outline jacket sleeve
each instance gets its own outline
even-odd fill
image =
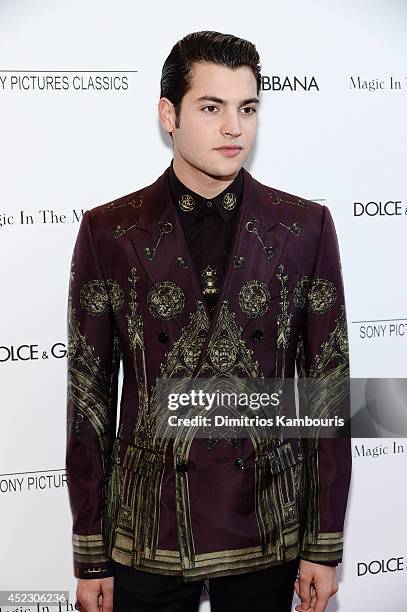
[[[115,330],[109,293],[109,284],[104,275],[96,249],[91,220],[91,211],[84,212],[72,255],[69,285],[67,324],[68,354],[67,367],[67,421],[66,468],[69,497],[73,521],[72,535],[73,555],[73,568],[75,577],[87,579],[113,576],[111,561],[107,556],[104,532],[106,489],[110,471],[110,458],[116,430],[117,392],[120,357],[120,342]]]
[[[341,416],[348,427],[342,430],[348,432],[340,437],[324,437],[323,432],[304,439],[305,453],[305,478],[307,491],[304,512],[304,525],[300,558],[317,563],[328,564],[341,563],[343,553],[343,532],[351,475],[352,458],[351,451],[351,438],[349,433],[350,413],[350,390],[348,336],[344,290],[338,241],[330,210],[322,205],[322,219],[321,232],[312,274],[304,279],[307,287],[306,308],[297,355],[297,367],[299,378],[306,378],[306,413],[313,418]]]

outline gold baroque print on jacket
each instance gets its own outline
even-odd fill
[[[112,384],[101,367],[100,357],[96,355],[94,349],[87,342],[86,338],[81,332],[71,300],[69,300],[68,313],[68,399],[72,400],[72,404],[75,408],[74,414],[71,415],[71,421],[77,434],[81,434],[77,427],[79,414],[85,415],[96,430],[101,447],[103,460],[109,462],[106,454],[109,450],[108,444],[111,439],[110,422],[109,414],[111,407],[113,390]],[[120,364],[121,347],[119,338],[115,336],[113,346],[112,378],[116,373]]]
[[[113,467],[107,495],[108,503],[109,528],[105,530],[108,548],[114,559],[127,565],[140,564],[142,554],[147,558],[154,557],[158,539],[160,487],[164,469],[164,457],[155,445],[151,407],[149,402],[143,320],[139,306],[137,285],[139,280],[137,270],[134,266],[130,271],[128,279],[131,286],[130,292],[130,312],[127,316],[129,340],[133,355],[133,363],[136,375],[139,400],[139,408],[135,424],[133,444],[127,444],[122,462],[119,454],[120,448],[125,443],[120,438],[123,432],[119,431],[118,440],[113,452]]]
[[[302,496],[295,494],[309,483],[303,476],[313,469],[296,451],[293,441],[282,451],[280,440],[272,446],[245,443],[238,453],[229,447],[222,455],[223,443],[206,452],[194,435],[190,448],[184,448],[180,439],[172,454],[172,441],[166,446],[156,434],[152,415],[155,409],[152,388],[161,366],[169,373],[172,350],[190,321],[195,318],[192,329],[198,329],[199,313],[204,324],[210,319],[209,329],[193,339],[185,337],[184,350],[173,369],[193,377],[207,368],[216,384],[225,376],[233,386],[236,378],[235,370],[242,357],[239,347],[233,344],[225,332],[212,339],[221,309],[221,302],[217,304],[214,321],[195,282],[196,298],[185,302],[179,325],[180,316],[166,325],[149,311],[146,294],[157,281],[176,281],[187,295],[181,278],[186,262],[179,255],[179,231],[169,248],[171,254],[165,267],[151,264],[145,254],[148,236],[169,206],[167,179],[165,175],[153,186],[144,188],[147,208],[133,211],[128,201],[135,195],[124,196],[113,206],[100,207],[86,214],[77,249],[83,263],[76,276],[74,305],[81,329],[99,357],[108,377],[115,325],[125,346],[125,355],[121,422],[113,451],[108,494],[102,498],[100,487],[101,456],[85,453],[88,465],[82,464],[81,450],[88,441],[90,447],[99,449],[96,433],[85,415],[78,412],[72,425],[82,441],[71,436],[71,469],[77,471],[77,487],[73,496],[77,534],[85,533],[88,540],[76,543],[90,560],[91,547],[94,557],[100,544],[100,528],[103,524],[102,512],[106,512],[105,551],[109,558],[154,573],[182,575],[186,581],[207,577],[243,573],[272,566],[296,557],[302,540],[297,537]],[[242,328],[241,337],[258,368],[268,376],[292,373],[298,335],[303,332],[307,375],[335,323],[342,292],[332,222],[327,208],[311,203],[307,211],[300,199],[278,191],[275,196],[286,201],[275,207],[266,195],[273,188],[258,185],[247,177],[246,192],[251,205],[245,210],[259,218],[263,229],[253,244],[261,237],[264,241],[259,252],[259,266],[272,296],[269,308],[263,319],[264,342],[254,342],[261,336],[239,306],[239,291],[247,280],[257,278],[249,272],[254,258],[247,259],[242,273],[232,274],[221,301],[229,297],[228,312]],[[87,313],[80,304],[79,289],[89,279],[102,279],[101,270],[106,270],[119,281],[125,293],[125,316],[111,317],[113,309],[100,316]],[[327,455],[320,452],[319,491],[321,498],[321,528],[334,532],[341,527],[341,508],[329,482],[345,482],[340,464],[345,455],[338,453],[332,470]],[[293,300],[292,289],[301,275],[315,273],[336,283],[337,299],[326,315],[311,312],[306,301],[301,312]],[[322,559],[328,545],[331,555],[339,559],[341,534],[322,532],[315,530],[314,535],[307,531],[306,551],[310,560]],[[244,219],[230,267],[243,265],[250,252],[250,235],[246,235]],[[205,501],[214,512],[203,515],[201,484],[211,481],[214,495]],[[127,278],[132,265],[136,265],[140,280],[135,280],[133,302]],[[188,459],[184,476],[171,461],[186,455]],[[83,479],[85,466],[95,487],[89,496]],[[275,275],[281,261],[289,278],[281,283]],[[223,456],[228,488],[223,487],[223,475],[216,467]],[[219,538],[210,535],[210,531],[222,531],[222,523],[231,528]],[[83,563],[74,570],[85,577],[85,571],[96,569]],[[95,577],[112,569],[97,562]],[[249,470],[242,472],[236,458],[247,459]],[[238,529],[243,515],[248,529],[243,533]],[[276,247],[266,247],[268,235],[276,240]],[[276,369],[277,331],[279,335],[279,352]],[[285,309],[282,288],[288,289]],[[306,261],[303,257],[305,240],[308,246]],[[273,461],[281,451],[281,465]],[[272,249],[278,251],[278,262],[272,256]],[[97,468],[97,482],[93,478],[93,467]],[[188,526],[192,523],[192,538],[188,534]],[[175,483],[184,478],[184,486]],[[161,477],[164,464],[165,482]],[[308,498],[303,507],[308,511]],[[137,231],[128,233],[136,225]]]
[[[293,300],[294,304],[297,308],[302,309],[306,308],[307,304],[310,281],[309,276],[305,275],[298,280],[294,288],[293,296]]]
[[[315,314],[323,314],[335,304],[337,297],[337,292],[334,283],[326,279],[320,278],[313,278],[308,295],[308,307],[309,311]]]
[[[233,355],[229,360],[228,370],[232,374],[240,375],[247,378],[263,376],[260,371],[258,362],[253,359],[254,354],[253,350],[248,348],[245,341],[242,337],[242,328],[235,323],[235,314],[229,310],[229,300],[224,300],[220,306],[219,313],[216,325],[207,347],[202,363],[196,376],[206,377],[210,377],[225,373],[224,360],[219,359],[219,350],[227,344],[234,348]]]
[[[102,208],[102,212],[105,213],[116,210],[119,208],[126,207],[128,206],[137,209],[141,207],[143,203],[142,195],[140,193],[136,193],[134,198],[125,201],[115,200],[107,204]],[[136,223],[132,223],[129,227],[124,228],[119,225],[117,225],[113,228],[112,233],[113,238],[116,239],[120,237],[127,232],[137,226],[137,220]]]
[[[330,379],[347,376],[349,371],[349,353],[348,334],[346,320],[346,311],[343,303],[341,306],[341,312],[335,323],[335,327],[331,332],[328,340],[321,345],[321,351],[315,358],[310,371],[310,376],[315,377],[320,377],[324,376]]]
[[[202,292],[205,295],[212,295],[216,294],[220,291],[216,286],[216,280],[218,273],[217,269],[208,265],[203,269],[201,271],[201,277],[203,285]]]
[[[311,392],[307,393],[306,401],[307,411],[311,418],[335,417],[335,408],[349,399],[349,387],[345,384],[349,379],[349,365],[348,334],[345,307],[342,303],[340,314],[335,321],[334,327],[330,333],[328,339],[321,345],[320,350],[308,368],[305,362],[304,342],[301,335],[297,350],[297,368],[299,377],[309,377],[315,380],[315,386],[310,387]],[[306,530],[307,536],[304,542],[303,552],[311,554],[315,551],[320,552],[323,544],[325,552],[325,557],[320,554],[321,560],[329,561],[336,558],[343,545],[343,533],[320,533],[320,501],[318,459],[318,436],[315,430],[315,436],[308,439],[307,459],[305,463],[309,497],[306,518]]]
[[[248,427],[248,433],[255,450],[255,457],[264,457],[264,461],[257,461],[255,465],[256,515],[261,542],[260,550],[248,549],[246,554],[258,557],[275,552],[278,558],[281,551],[288,548],[294,555],[299,529],[297,503],[298,492],[300,485],[300,467],[301,455],[290,460],[280,473],[272,477],[270,463],[273,454],[270,450],[276,442],[270,439],[270,433],[260,427]],[[260,371],[258,362],[253,360],[253,351],[247,347],[242,337],[242,330],[235,322],[233,313],[229,310],[228,300],[224,300],[221,306],[217,323],[200,366],[194,376],[210,378],[213,383],[219,377],[222,381],[229,380],[232,388],[239,389],[239,378],[263,378],[264,374]],[[187,474],[176,474],[176,497],[177,507],[180,517],[186,517],[179,523],[179,534],[182,560],[186,568],[196,567],[197,559],[194,554],[193,536],[190,515]],[[180,428],[176,439],[174,464],[187,462],[189,450],[197,428],[192,427]],[[227,359],[223,356],[218,363],[218,347],[226,345],[236,347]],[[269,414],[258,414],[265,417]],[[247,393],[247,385],[243,388]]]
[[[117,444],[109,492],[109,510],[112,528],[107,536],[114,559],[127,565],[139,564],[143,554],[143,566],[147,559],[153,563],[159,563],[159,556],[164,552],[157,550],[159,519],[160,490],[164,467],[164,454],[169,441],[169,437],[162,439],[155,432],[161,428],[154,422],[156,399],[156,384],[152,385],[150,401],[147,392],[146,366],[142,317],[139,311],[137,285],[139,278],[136,268],[132,268],[129,280],[132,285],[130,311],[128,318],[129,337],[132,346],[140,396],[139,409],[134,435],[134,443],[126,449],[125,457],[122,465],[118,465]],[[181,377],[188,377],[192,375],[209,327],[209,321],[202,303],[199,300],[196,312],[190,315],[190,322],[184,329],[160,367],[158,378]]]
[[[109,297],[113,313],[118,313],[122,308],[124,297],[123,291],[118,283],[112,279],[108,279],[107,282],[95,279],[87,281],[82,287],[80,291],[80,303],[83,309],[89,314],[93,316],[105,315],[109,313]]]
[[[237,350],[230,338],[224,336],[220,336],[217,341],[212,347],[210,354],[210,359],[212,364],[217,371],[222,372],[228,371],[232,367],[236,360],[237,354]]]
[[[84,535],[72,534],[73,557],[76,561],[84,563],[102,563],[107,561],[108,559],[105,553],[105,546],[102,534],[88,535]],[[94,574],[97,578],[97,574],[104,571],[104,568],[93,568],[84,572]]]
[[[307,308],[310,313],[317,314],[323,314],[333,307],[336,301],[337,297],[336,287],[334,283],[326,279],[318,277],[314,277],[302,276],[297,282],[294,291],[293,299],[296,307],[302,309]]]
[[[102,463],[101,467],[105,478],[103,485],[104,492],[111,468],[111,449],[115,435],[111,415],[116,406],[117,394],[117,375],[120,364],[121,346],[119,337],[115,335],[113,339],[111,373],[110,379],[103,370],[100,358],[95,352],[94,347],[90,346],[85,335],[81,331],[79,322],[76,316],[76,311],[72,304],[71,289],[74,278],[74,260],[72,260],[70,285],[69,289],[67,330],[68,334],[67,368],[68,424],[71,428],[70,433],[76,437],[81,438],[81,430],[86,418],[90,423],[96,432],[100,447]],[[75,562],[93,564],[107,562],[108,558],[105,554],[103,545],[102,532],[105,527],[103,514],[101,524],[101,533],[89,535],[72,534],[72,538],[74,558]],[[96,575],[105,571],[105,566],[99,566],[84,571]]]
[[[242,311],[250,318],[256,318],[262,316],[268,311],[270,304],[270,292],[265,282],[254,279],[246,282],[242,287],[239,293],[239,304]]]
[[[280,291],[280,311],[277,315],[277,337],[276,360],[276,377],[283,380],[285,373],[285,363],[286,353],[289,342],[291,327],[292,313],[289,312],[288,290],[286,285],[288,280],[288,276],[285,272],[284,264],[280,264],[276,276],[279,281],[281,286]]]
[[[188,324],[182,328],[179,338],[176,340],[160,366],[157,378],[166,379],[175,378],[186,379],[190,379],[194,373],[199,359],[201,355],[203,346],[210,327],[210,322],[207,315],[202,301],[198,299],[196,312],[190,314]],[[157,411],[157,384],[153,384],[151,391],[151,404],[158,416],[163,418],[155,421],[155,430],[157,434],[157,443],[163,452],[166,448],[170,437],[167,423],[166,414],[164,410]],[[176,389],[174,385],[174,393]]]
[[[139,276],[136,267],[132,267],[128,279],[130,285],[130,289],[129,293],[130,297],[130,314],[126,314],[128,331],[129,341],[133,356],[133,364],[136,376],[138,393],[139,413],[135,428],[135,436],[134,441],[140,437],[149,439],[151,436],[151,424],[148,418],[148,396],[147,373],[144,334],[143,318],[140,309],[138,298],[138,286]]]
[[[304,198],[288,199],[285,197],[279,197],[281,196],[276,194],[278,193],[269,192],[269,196],[271,199],[274,205],[278,205],[282,203],[287,203],[296,205],[300,207],[310,209],[310,201],[305,200]]]
[[[176,317],[182,312],[185,302],[185,296],[182,289],[175,283],[171,281],[162,281],[164,282],[157,283],[151,288],[147,296],[147,301],[150,312],[154,317],[163,320],[168,320]]]

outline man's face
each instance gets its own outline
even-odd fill
[[[191,87],[182,99],[180,115],[180,125],[172,131],[174,147],[174,157],[181,156],[186,163],[207,174],[216,177],[224,177],[235,175],[244,163],[252,148],[256,135],[258,119],[258,103],[256,79],[251,68],[245,66],[234,70],[214,63],[195,63],[191,73]]]

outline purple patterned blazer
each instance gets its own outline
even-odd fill
[[[310,561],[334,563],[342,561],[344,521],[351,475],[351,442],[349,438],[319,438],[317,445],[302,437],[277,439],[267,446],[255,433],[241,440],[239,448],[226,438],[208,446],[190,430],[186,439],[157,437],[153,422],[157,397],[157,378],[274,378],[299,376],[324,380],[332,390],[339,379],[349,376],[348,338],[340,255],[333,221],[328,207],[259,183],[243,168],[244,186],[233,243],[215,311],[208,311],[175,207],[171,205],[167,169],[154,183],[113,201],[84,211],[72,256],[68,304],[68,366],[66,467],[73,520],[73,559],[76,578],[99,578],[113,575],[111,560],[149,572],[182,575],[186,581],[264,569],[299,556]],[[123,382],[118,412],[119,367],[122,361]],[[324,401],[328,403],[336,396],[332,392]]]

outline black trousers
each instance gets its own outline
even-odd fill
[[[295,581],[299,564],[299,557],[293,560],[267,569],[243,574],[218,577],[209,579],[209,591],[211,612],[291,612]],[[114,583],[113,612],[197,612],[204,581],[184,582],[182,576],[170,576],[162,574],[154,574],[125,566],[113,561],[114,569]]]

